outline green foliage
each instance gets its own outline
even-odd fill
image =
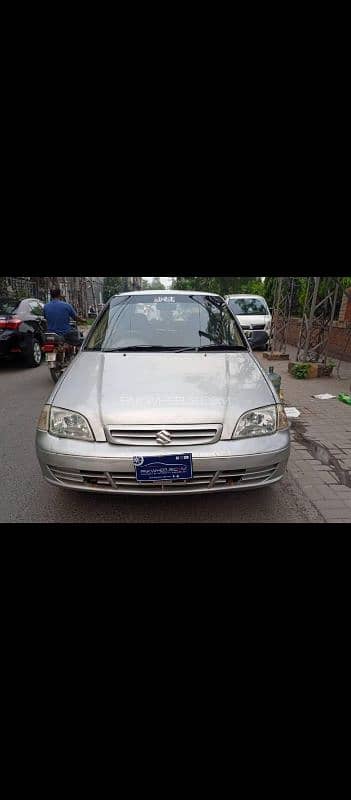
[[[174,279],[174,284],[173,288],[178,289],[209,292],[214,292],[224,296],[228,294],[241,293],[246,293],[263,294],[264,289],[264,285],[260,277],[241,277],[215,276],[211,277],[205,276],[179,276]]]
[[[0,276],[0,296],[5,297],[10,297],[12,302],[18,302],[23,299],[23,297],[27,295],[28,292],[12,286],[8,284],[5,277]]]
[[[127,277],[113,277],[109,276],[105,278],[104,284],[103,299],[105,304],[109,299],[112,296],[128,290]]]
[[[155,276],[151,282],[150,288],[154,290],[155,289],[164,290],[165,288],[165,287],[160,280],[160,278]]]
[[[343,276],[345,277],[340,278],[340,282],[344,289],[347,289],[351,287],[351,277],[347,277]]]
[[[276,277],[266,277],[263,283],[263,295],[265,298],[269,308],[272,309],[274,301],[274,297],[275,289]]]
[[[252,278],[248,279],[247,283],[243,285],[242,289],[240,291],[251,294],[257,295],[264,296],[264,283],[261,278]]]
[[[174,288],[216,292],[222,295],[233,294],[237,292],[257,294],[264,296],[271,311],[273,307],[277,277],[267,276],[263,282],[261,278],[249,277],[212,277],[190,276],[179,276],[174,279]],[[294,277],[294,289],[291,312],[293,316],[301,317],[303,313],[308,284],[308,277]],[[317,302],[323,299],[334,287],[333,278],[321,278],[319,293]],[[340,283],[344,289],[351,287],[351,277],[341,277]],[[340,307],[342,298],[340,291],[336,308],[336,318]]]
[[[294,364],[292,367],[292,373],[291,373],[295,378],[300,379],[305,379],[308,374],[309,370],[309,364],[305,363],[302,363],[298,364]]]

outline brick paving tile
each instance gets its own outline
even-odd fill
[[[316,505],[319,510],[319,505],[317,504],[321,501],[325,500],[325,496],[323,492],[317,487],[317,488],[310,489],[306,487],[304,487],[304,491],[311,502],[315,501]]]
[[[300,454],[299,457],[295,459],[295,463],[302,467],[304,469],[313,471],[313,465],[311,462],[310,464],[310,459],[305,458],[301,458]],[[316,462],[313,463],[315,464]]]
[[[339,521],[345,524],[351,525],[350,524],[351,520],[350,516],[345,515],[345,511],[343,515],[343,513],[335,515],[327,514],[328,513],[323,514],[325,521],[330,523]]]
[[[334,486],[339,485],[339,481],[335,481],[335,478],[333,481],[333,476],[329,474],[331,473],[326,472],[318,473],[314,472],[314,474],[319,485],[323,486],[324,488],[329,487],[330,487],[330,489],[334,491]]]
[[[323,513],[326,512],[330,515],[331,514],[338,515],[341,511],[345,517],[347,512],[346,504],[340,500],[340,502],[331,500],[327,501],[323,499],[320,504],[320,507]]]
[[[349,407],[337,400],[337,396],[342,391],[348,391],[351,379],[351,363],[341,363],[341,374],[346,380],[338,380],[336,376],[303,381],[297,381],[288,372],[288,362],[278,362],[275,369],[282,377],[282,386],[284,401],[287,406],[295,406],[301,412],[298,420],[291,420],[291,432],[292,442],[291,455],[288,466],[288,472],[323,516],[326,522],[333,521],[340,523],[351,523],[351,488],[341,485],[334,468],[314,457],[305,446],[304,441],[299,439],[299,434],[324,446],[332,456],[336,457],[341,467],[351,473],[351,416]],[[322,401],[312,398],[313,394],[326,393],[334,394],[336,398],[328,401]],[[256,354],[264,369],[268,369],[268,364],[261,354]],[[291,360],[295,360],[296,348],[288,347]]]
[[[331,487],[325,486],[320,489],[323,493],[323,499],[329,503],[334,501],[337,496],[338,499],[341,495],[336,495],[335,491],[335,487]]]

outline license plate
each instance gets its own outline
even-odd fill
[[[48,353],[47,352],[46,357],[47,362],[55,362],[56,360],[56,353]]]
[[[192,454],[184,454],[182,455],[172,455],[145,457],[134,457],[133,460],[137,482],[149,482],[158,483],[188,480],[192,479],[193,472],[192,459]]]

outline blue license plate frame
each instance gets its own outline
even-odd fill
[[[168,483],[178,481],[191,480],[193,476],[192,453],[184,453],[186,454],[175,455],[134,457],[133,462],[135,470],[136,481],[139,483]]]

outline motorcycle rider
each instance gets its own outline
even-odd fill
[[[74,346],[80,346],[80,341],[78,329],[72,329],[70,325],[70,319],[82,323],[83,321],[78,316],[74,308],[69,303],[65,302],[62,298],[61,292],[59,288],[55,288],[51,290],[51,301],[44,306],[44,315],[47,322],[48,333],[54,333],[63,337],[65,341]]]

